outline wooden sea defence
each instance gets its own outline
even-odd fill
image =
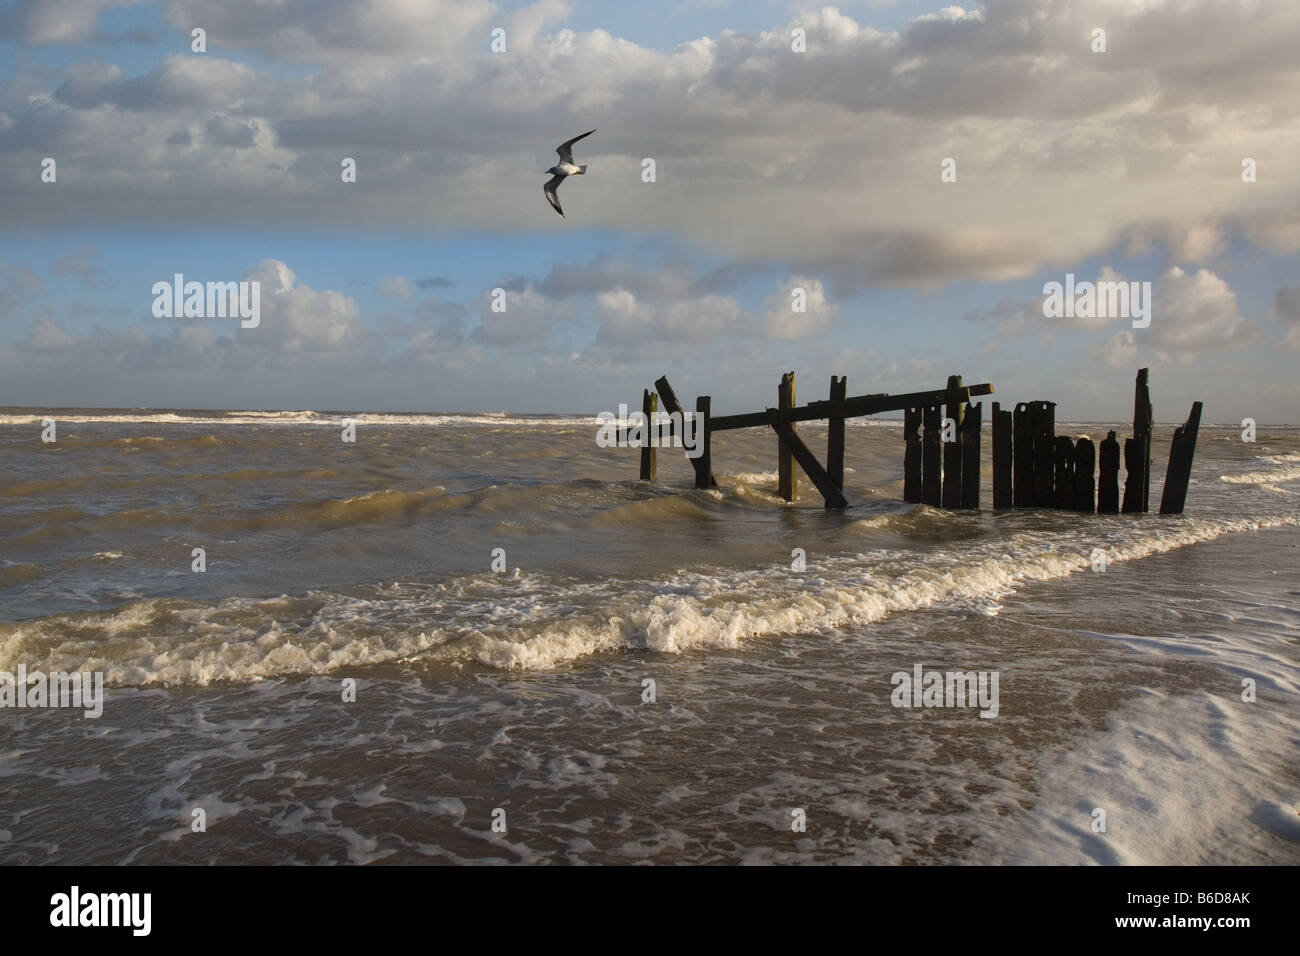
[[[983,407],[970,399],[994,393],[990,383],[965,386],[961,375],[951,375],[943,388],[900,394],[877,393],[849,396],[846,376],[831,377],[828,399],[797,405],[795,372],[781,375],[775,405],[756,412],[714,416],[710,395],[696,398],[694,455],[689,455],[698,489],[716,487],[712,458],[713,433],[744,428],[771,428],[776,438],[778,493],[786,502],[798,499],[801,470],[830,509],[849,507],[844,491],[845,420],[888,412],[903,412],[903,501],[952,510],[980,508]],[[1010,411],[993,402],[990,415],[993,507],[998,510],[1013,508],[1048,508],[1087,513],[1140,513],[1148,511],[1153,421],[1148,368],[1138,371],[1135,387],[1133,436],[1124,440],[1125,483],[1122,505],[1119,490],[1120,444],[1112,430],[1098,447],[1091,439],[1056,434],[1054,401],[1018,402]],[[641,479],[653,481],[657,478],[656,446],[663,447],[685,420],[681,403],[665,375],[643,393],[642,412],[647,426],[636,433],[649,436],[641,447]],[[1185,424],[1175,430],[1159,513],[1183,513],[1203,403],[1197,401]],[[828,431],[824,466],[797,430],[798,423],[826,420]],[[634,430],[619,430],[620,444]]]

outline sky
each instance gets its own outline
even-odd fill
[[[684,400],[711,393],[715,415],[771,406],[782,372],[797,371],[799,401],[825,398],[830,375],[847,375],[849,394],[942,388],[949,374],[994,384],[998,401],[1055,400],[1059,421],[1131,418],[1134,372],[1149,365],[1157,421],[1181,421],[1199,399],[1210,422],[1300,423],[1300,40],[1300,5],[1291,0],[992,0],[966,8],[914,0],[810,4],[780,0],[667,0],[667,4],[382,0],[0,0],[0,405],[426,411],[593,412],[640,405],[641,390],[666,373]],[[260,320],[155,316],[153,284],[181,273],[187,282],[260,282]],[[1150,325],[1126,315],[1048,316],[1045,287],[1067,279],[1150,283]],[[588,172],[561,187],[562,219],[541,194],[559,142],[595,128],[574,150]]]

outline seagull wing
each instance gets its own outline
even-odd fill
[[[573,163],[572,148],[573,144],[597,131],[594,129],[585,133],[575,137],[561,144],[556,150],[561,162],[568,163]]]
[[[558,187],[565,177],[557,174],[544,185],[544,192],[550,204],[563,218],[564,216],[557,194]]]

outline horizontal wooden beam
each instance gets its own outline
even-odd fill
[[[780,424],[785,424],[831,418],[861,417],[889,411],[904,411],[909,408],[945,404],[950,393],[945,389],[894,395],[876,394],[849,397],[842,402],[818,401],[788,410],[772,410],[762,412],[713,417],[710,421],[710,432],[773,425],[770,414],[774,411]],[[986,383],[960,389],[966,401],[972,396],[993,394],[993,385]]]

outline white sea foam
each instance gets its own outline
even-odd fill
[[[1232,484],[1254,484],[1264,486],[1272,486],[1282,482],[1294,481],[1300,479],[1300,452],[1275,456],[1261,456],[1257,459],[1270,467],[1264,469],[1237,474],[1227,474],[1219,476],[1221,481]]]
[[[659,582],[634,580],[575,581],[540,573],[456,578],[437,586],[402,584],[364,596],[322,593],[271,599],[228,598],[211,607],[144,599],[107,614],[62,615],[0,626],[0,669],[13,670],[19,662],[46,670],[102,670],[109,684],[193,684],[330,673],[342,668],[418,658],[447,662],[472,661],[496,668],[549,669],[598,653],[635,648],[668,654],[713,647],[734,648],[744,641],[800,633],[859,628],[893,614],[933,607],[953,607],[996,615],[1000,601],[1024,583],[1050,581],[1090,567],[1092,547],[1105,547],[1110,563],[1134,560],[1233,533],[1300,524],[1300,515],[1280,515],[1255,519],[1197,518],[1090,529],[1071,535],[1032,531],[959,551],[933,551],[923,554],[883,551],[822,560],[807,575],[780,568],[679,572]]]
[[[1295,709],[1277,701],[1246,703],[1227,695],[1202,692],[1170,694],[1145,689],[1139,698],[1110,717],[1110,729],[1069,750],[1043,757],[1037,796],[1029,812],[1009,818],[1009,825],[994,824],[980,840],[981,858],[986,862],[1050,865],[1107,864],[1148,865],[1172,862],[1234,864],[1259,863],[1294,864],[1300,843],[1300,786],[1279,780],[1270,769],[1288,762],[1288,744],[1300,729]],[[1093,831],[1098,808],[1105,813],[1105,832]]]

